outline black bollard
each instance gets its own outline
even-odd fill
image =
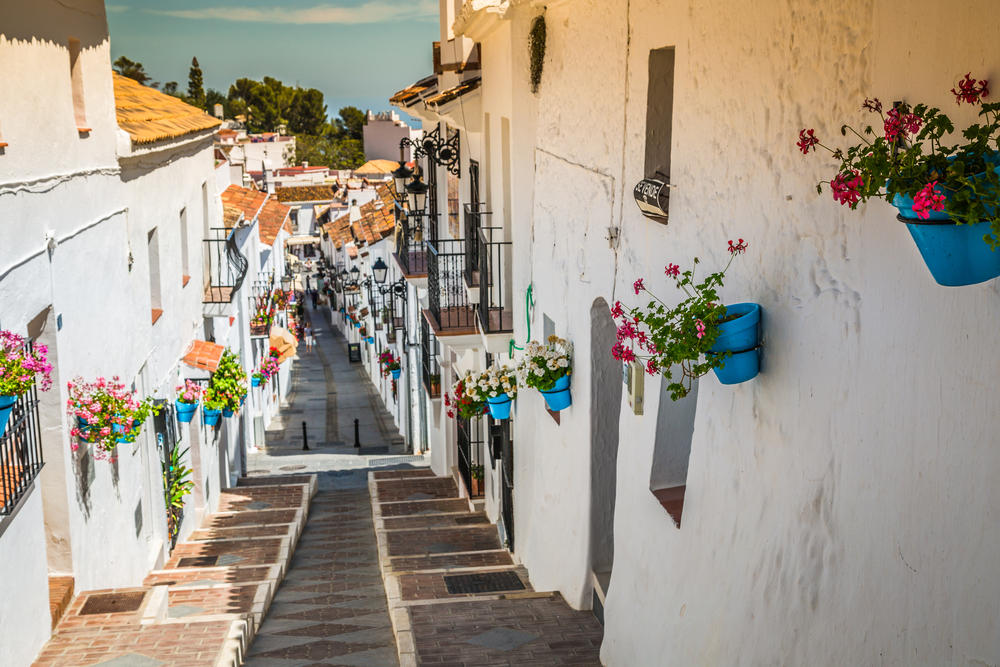
[[[305,451],[309,451],[307,432],[307,426],[306,421],[302,421],[302,425],[303,445],[302,449]]]
[[[361,446],[359,436],[359,419],[355,418],[354,421],[354,447],[360,449]]]

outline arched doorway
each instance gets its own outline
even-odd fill
[[[603,607],[614,559],[614,518],[620,410],[623,386],[621,364],[611,356],[611,350],[616,341],[616,327],[607,302],[601,297],[592,303],[591,314],[591,445],[590,550],[591,575],[594,588],[593,601],[594,614],[603,622]]]

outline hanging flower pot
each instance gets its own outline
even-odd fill
[[[757,303],[740,303],[726,306],[726,314],[718,327],[719,334],[707,356],[729,352],[730,356],[724,359],[721,365],[712,369],[721,383],[729,385],[746,382],[759,374],[759,336],[761,309]]]
[[[256,387],[260,386],[261,382],[261,377],[255,373],[251,378],[251,385],[252,387]]]
[[[148,417],[159,414],[160,409],[151,397],[140,398],[117,377],[107,379],[100,377],[89,383],[78,377],[67,384],[69,399],[67,403],[70,417],[76,417],[76,426],[71,429],[71,436],[76,439],[70,444],[75,451],[80,441],[93,445],[91,450],[95,459],[114,459],[117,446],[122,443],[134,443]]]
[[[401,369],[397,368],[398,369],[394,369],[390,370],[391,375],[393,380],[397,380],[400,378],[401,374]]]
[[[198,407],[198,402],[186,403],[179,400],[175,402],[177,417],[177,421],[181,423],[187,423],[191,422]]]
[[[18,397],[16,396],[0,395],[0,437],[2,437],[5,431],[7,423],[13,408],[16,403]]]
[[[570,388],[570,379],[569,375],[565,375],[557,379],[551,390],[540,390],[550,411],[555,412],[561,411],[571,406],[572,402]]]
[[[76,432],[77,437],[84,442],[90,442],[94,439],[91,434],[92,427],[87,420],[81,417],[77,417],[76,420],[77,425]]]
[[[201,386],[190,380],[186,380],[184,385],[177,387],[176,390],[178,394],[175,404],[177,416],[177,421],[181,423],[189,423],[193,420],[194,415],[197,410],[202,392]]]
[[[118,424],[114,424],[112,428],[114,433],[116,434],[116,442],[120,443],[135,442],[135,436],[131,429],[126,430],[125,426]]]
[[[222,410],[205,408],[203,410],[203,421],[206,426],[214,427],[218,425],[222,414]]]
[[[493,419],[500,420],[509,419],[512,405],[512,399],[507,393],[503,393],[495,397],[488,397],[486,400],[488,409]]]
[[[231,418],[233,417],[235,413],[233,409],[229,408],[224,408],[222,411],[222,416],[225,418]]]

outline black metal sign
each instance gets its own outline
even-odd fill
[[[668,220],[669,202],[669,184],[661,180],[650,178],[646,178],[636,184],[633,194],[640,211],[647,217],[661,223],[666,224]]]

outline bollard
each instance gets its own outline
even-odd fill
[[[302,425],[303,445],[302,449],[305,451],[309,451],[310,449],[308,445],[307,430],[307,426],[306,421],[302,421]]]
[[[360,449],[361,446],[359,436],[359,419],[355,418],[354,421],[354,447]]]

